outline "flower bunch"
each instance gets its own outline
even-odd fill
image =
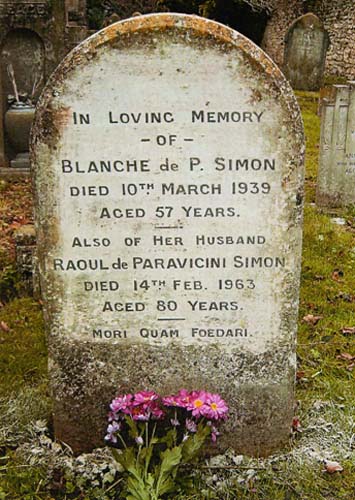
[[[219,434],[218,424],[227,418],[228,408],[225,402],[218,394],[214,394],[204,391],[189,391],[182,389],[176,394],[161,397],[153,391],[143,391],[132,394],[119,395],[112,400],[108,417],[109,423],[105,440],[114,448],[120,448],[121,452],[113,450],[114,457],[121,464],[128,474],[127,488],[125,493],[127,498],[140,500],[160,498],[163,494],[174,491],[178,467],[194,459],[209,436],[215,443]]]
[[[214,394],[204,391],[194,391],[190,392],[182,388],[177,394],[160,398],[159,395],[152,391],[142,391],[135,394],[120,395],[113,399],[110,405],[109,423],[105,440],[115,446],[118,442],[117,436],[123,429],[123,422],[129,419],[136,422],[145,422],[163,420],[170,416],[169,423],[175,427],[184,425],[186,433],[192,433],[196,432],[198,424],[202,422],[211,428],[211,437],[213,442],[215,442],[219,433],[216,426],[216,422],[227,419],[228,408],[225,402],[218,394]],[[132,428],[132,424],[128,427]],[[139,438],[138,434],[135,438]],[[186,441],[186,434],[184,438]]]

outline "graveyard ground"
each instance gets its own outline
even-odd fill
[[[316,93],[298,93],[305,123],[307,141],[306,178],[306,200],[304,220],[304,241],[298,347],[297,418],[289,447],[279,454],[264,460],[237,456],[231,452],[214,458],[196,468],[195,482],[190,493],[176,494],[174,498],[184,499],[327,500],[349,500],[355,497],[355,409],[354,386],[355,360],[355,208],[323,215],[314,205],[318,152],[319,124]],[[40,304],[31,298],[25,296],[14,266],[13,230],[31,220],[30,182],[11,183],[0,181],[0,346],[0,500],[101,499],[118,498],[120,481],[107,450],[99,450],[93,454],[74,458],[69,449],[51,440],[50,407],[47,383],[44,331]],[[332,462],[338,462],[344,470],[333,472]]]

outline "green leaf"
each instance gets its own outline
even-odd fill
[[[126,416],[125,419],[126,422],[130,430],[129,433],[130,437],[134,438],[133,439],[137,437],[139,434],[138,428],[136,423],[130,416]]]
[[[157,492],[156,498],[159,499],[159,498],[167,493],[170,493],[176,490],[176,486],[175,482],[171,476],[167,476],[167,477],[163,479],[159,485],[159,489],[158,487]]]
[[[199,424],[196,433],[190,435],[187,440],[183,443],[182,448],[182,452],[183,462],[188,462],[195,458],[198,453],[204,444],[207,438],[211,433],[211,428],[205,424]]]
[[[166,443],[167,447],[167,448],[171,448],[175,445],[177,437],[177,431],[175,427],[174,428],[167,432],[165,436],[163,436],[160,440],[161,443]]]
[[[146,482],[149,487],[150,491],[153,488],[155,479],[153,474],[149,473],[147,476]]]
[[[121,463],[120,461],[121,453],[118,452],[117,449],[113,448],[111,448],[111,452],[115,460],[119,463]]]
[[[137,450],[132,447],[124,449],[120,454],[116,450],[112,450],[116,461],[124,468],[128,475],[126,490],[129,495],[126,499],[130,498],[133,500],[151,500],[149,489],[144,480],[144,469],[141,463],[137,463]]]
[[[144,482],[142,478],[138,478],[130,476],[129,477],[127,481],[127,492],[132,496],[131,498],[135,500],[151,500],[151,496],[149,491],[147,490],[146,485]],[[129,495],[128,498],[130,498]]]
[[[182,451],[180,446],[177,446],[171,449],[167,449],[160,454],[161,462],[160,466],[156,467],[156,473],[157,477],[155,491],[157,499],[162,495],[174,489],[174,482],[172,478],[175,474],[177,470],[178,466],[181,462],[182,456]]]
[[[148,448],[143,448],[141,454],[141,462],[144,467],[144,471],[145,471],[144,475],[146,475],[149,469],[150,464],[153,452],[153,446],[149,446]]]
[[[121,464],[124,469],[131,475],[135,477],[137,480],[141,480],[142,476],[142,468],[136,464],[136,450],[132,447],[124,449],[119,455],[117,452],[115,458],[117,462]]]

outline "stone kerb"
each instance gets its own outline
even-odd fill
[[[329,44],[329,36],[319,18],[312,13],[308,13],[300,17],[293,22],[288,31],[285,38],[284,60],[283,67],[284,73],[293,88],[299,90],[319,90],[323,83],[323,78],[327,51]]]
[[[131,18],[108,27],[81,44],[62,62],[46,87],[39,104],[32,133],[31,154],[35,188],[39,270],[49,339],[50,375],[54,406],[55,434],[79,452],[102,444],[108,402],[115,393],[149,389],[165,394],[183,387],[222,393],[232,410],[220,441],[220,450],[230,446],[244,453],[266,454],[287,442],[293,413],[295,366],[295,347],[301,250],[304,139],[300,113],[293,93],[280,71],[262,51],[243,36],[218,23],[190,15],[158,14]]]
[[[318,206],[333,208],[351,205],[355,203],[355,143],[354,139],[355,121],[355,82],[350,82],[345,85],[334,85],[323,100],[321,107],[321,129],[320,146],[319,167],[317,185],[317,194],[316,201]]]

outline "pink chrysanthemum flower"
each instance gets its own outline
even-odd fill
[[[130,394],[126,394],[128,395],[118,396],[114,399],[112,401],[110,405],[110,409],[115,413],[125,410],[131,405],[132,399],[132,395]]]
[[[151,415],[150,411],[147,407],[143,406],[135,406],[130,409],[128,413],[134,421],[148,421]]]
[[[190,396],[190,400],[186,408],[191,411],[193,416],[197,417],[201,416],[205,416],[206,406],[207,393],[204,391],[193,391]]]
[[[190,402],[191,398],[191,393],[185,389],[181,389],[178,393],[177,396],[175,396],[178,403],[178,406],[183,408],[187,408],[187,406]]]
[[[228,407],[223,399],[217,394],[208,394],[205,402],[205,406],[203,410],[206,417],[215,420],[225,419],[228,412]]]
[[[158,399],[159,396],[153,391],[140,391],[134,395],[134,399],[133,404],[134,406],[143,404],[147,404]]]
[[[153,403],[154,404],[150,405],[149,409],[151,413],[151,416],[153,420],[160,420],[164,418],[165,417],[165,413],[164,412],[157,404]]]
[[[171,396],[167,396],[162,398],[162,402],[164,406],[173,407],[179,406],[179,400],[178,396],[173,395]]]

